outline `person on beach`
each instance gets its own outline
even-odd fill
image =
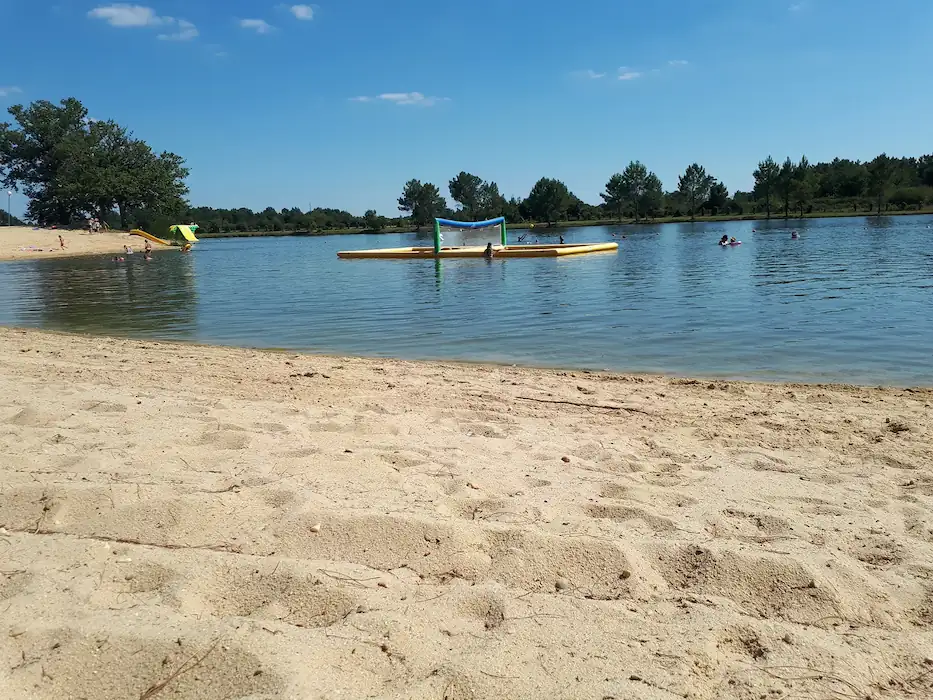
[[[66,248],[64,239],[60,234],[58,237],[60,245],[60,249],[63,250]]]
[[[488,260],[492,259],[494,255],[493,247],[491,242],[489,242],[484,252],[484,257]]]

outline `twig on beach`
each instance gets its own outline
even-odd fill
[[[768,675],[769,677],[785,681],[827,681],[845,686],[850,689],[853,693],[846,693],[835,689],[831,689],[832,693],[846,697],[863,698],[867,695],[851,682],[838,676],[809,667],[788,665],[786,666],[774,666],[762,668],[761,671]],[[810,675],[792,676],[784,676],[774,671],[785,670],[807,671]]]
[[[339,581],[352,583],[361,588],[367,588],[363,582],[377,580],[381,578],[377,576],[367,578],[359,579],[346,575],[321,569],[317,569],[323,574],[328,577]]]
[[[480,673],[484,675],[492,678],[501,679],[512,679],[517,680],[521,677],[511,676],[507,676],[495,674],[484,671],[480,669]]]
[[[172,682],[184,674],[189,672],[203,663],[203,662],[214,650],[220,642],[220,638],[217,638],[204,654],[199,657],[192,656],[180,666],[171,674],[167,678],[152,685],[140,695],[139,700],[148,700],[160,693]]]
[[[541,399],[529,397],[514,397],[519,400],[550,404],[568,405],[586,408],[591,408],[616,411],[624,411],[634,413],[638,413],[653,417],[655,415],[642,409],[624,406],[619,406],[569,401],[570,400],[557,400]]]

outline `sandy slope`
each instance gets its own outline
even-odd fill
[[[126,245],[141,250],[145,243],[141,238],[130,236],[126,232],[108,231],[93,234],[78,230],[74,231],[0,226],[0,260],[23,259],[40,259],[73,255],[106,254],[122,253]],[[60,250],[58,238],[60,233],[65,240],[67,249]]]
[[[931,465],[931,391],[707,382],[506,368],[317,357],[0,330],[0,675],[0,696],[7,698],[621,698],[933,698],[933,626],[933,469]]]

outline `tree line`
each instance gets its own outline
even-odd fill
[[[805,156],[780,162],[769,156],[759,162],[753,173],[753,190],[730,192],[724,183],[699,164],[691,164],[679,176],[675,187],[667,191],[659,177],[639,161],[632,161],[620,172],[610,175],[597,205],[584,202],[558,178],[539,178],[526,197],[504,197],[496,182],[462,171],[446,184],[452,208],[437,184],[413,179],[405,183],[398,201],[399,217],[387,218],[370,209],[360,216],[335,208],[227,209],[189,206],[185,179],[189,173],[181,156],[168,152],[157,153],[116,121],[93,121],[80,101],[70,97],[56,105],[45,100],[9,108],[14,123],[0,123],[0,178],[4,187],[17,188],[29,198],[26,219],[41,225],[70,225],[94,216],[117,228],[139,227],[156,233],[179,221],[196,221],[204,233],[355,230],[379,231],[388,227],[403,228],[429,226],[436,216],[474,221],[503,216],[510,222],[638,221],[665,217],[694,219],[699,216],[793,216],[838,212],[880,214],[892,210],[920,210],[933,204],[933,155],[897,158],[882,154],[867,162],[837,158],[830,162],[811,164]]]
[[[397,204],[414,226],[428,225],[435,216],[458,217],[473,221],[504,215],[508,220],[553,223],[567,221],[645,219],[728,215],[801,216],[831,212],[882,213],[892,210],[920,210],[933,204],[933,156],[895,158],[883,153],[869,162],[836,158],[832,162],[811,164],[804,155],[798,162],[787,158],[780,164],[768,155],[753,172],[754,186],[751,192],[729,191],[725,184],[694,162],[678,178],[676,188],[666,192],[660,178],[639,161],[634,161],[608,179],[598,205],[587,204],[569,190],[565,183],[553,178],[540,178],[525,199],[502,197],[496,183],[463,171],[448,183],[449,195],[460,208],[451,212],[436,185],[413,179],[406,183]]]

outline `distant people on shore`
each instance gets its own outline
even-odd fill
[[[65,250],[66,247],[65,242],[62,236],[58,235],[59,242],[61,250]]]

